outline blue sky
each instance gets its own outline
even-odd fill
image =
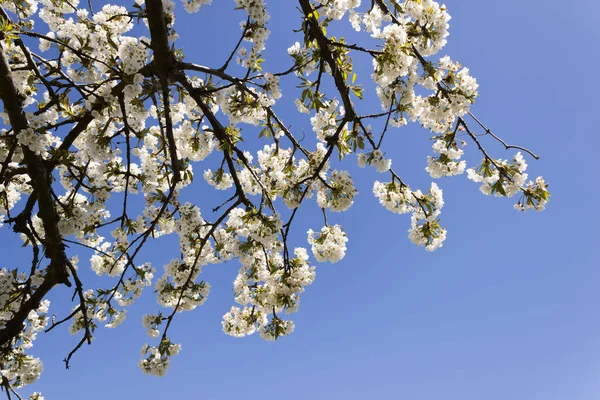
[[[316,281],[303,296],[293,335],[270,344],[257,337],[234,339],[221,332],[221,316],[233,305],[232,282],[239,266],[236,262],[206,267],[202,277],[213,285],[206,305],[178,316],[170,336],[183,347],[164,378],[147,377],[137,368],[140,347],[150,339],[141,325],[141,314],[159,310],[150,291],[129,312],[125,324],[115,330],[101,329],[93,345],[82,348],[66,371],[62,360],[78,340],[63,329],[40,336],[32,351],[44,360],[45,372],[32,389],[42,391],[47,399],[195,398],[206,400],[275,398],[300,399],[521,400],[596,400],[600,395],[600,295],[599,212],[596,203],[600,192],[596,161],[600,141],[597,129],[600,54],[596,45],[600,36],[596,27],[600,6],[591,0],[578,2],[572,7],[563,1],[504,1],[452,0],[445,2],[452,16],[449,43],[443,52],[469,67],[481,86],[474,113],[506,141],[530,147],[543,158],[529,161],[530,178],[542,174],[550,184],[552,199],[544,213],[516,213],[510,200],[486,197],[465,176],[438,180],[446,201],[441,219],[449,234],[443,248],[432,254],[412,245],[406,236],[410,218],[391,214],[377,203],[371,192],[373,179],[388,179],[371,170],[358,170],[353,157],[344,164],[352,170],[359,193],[349,213],[329,214],[329,222],[341,223],[349,236],[347,257],[336,265],[318,264]],[[234,8],[234,1],[220,0],[193,16],[178,15],[179,44],[191,61],[218,67],[237,39],[240,11],[229,21],[222,18]],[[393,131],[386,137],[385,148],[395,167],[412,186],[426,188],[431,180],[424,170],[431,145],[426,131],[415,126]],[[268,44],[266,69],[283,69],[290,64],[285,49],[302,38],[291,31],[301,25],[293,2],[270,0],[272,34]],[[145,255],[162,274],[162,265],[178,254],[172,238],[156,242]],[[315,205],[309,205],[296,226],[295,245],[302,245],[307,228],[319,229],[322,222]],[[23,263],[13,248],[18,244],[5,226],[0,246],[6,266]],[[212,205],[207,186],[201,183],[186,194],[208,212]],[[309,125],[283,104],[279,109],[286,121],[311,133]],[[496,157],[510,158],[513,153],[490,141],[484,143]],[[360,64],[357,74],[368,89],[369,64]],[[61,287],[53,296],[60,306],[69,293]],[[472,163],[479,158],[472,142],[466,149]],[[293,91],[284,89],[282,103],[293,100]]]

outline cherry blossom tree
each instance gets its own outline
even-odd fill
[[[127,308],[150,286],[162,309],[149,311],[142,320],[152,343],[143,347],[139,367],[148,374],[163,375],[181,346],[170,339],[169,330],[180,312],[193,310],[206,300],[211,286],[199,277],[203,266],[235,259],[241,267],[233,285],[236,304],[222,316],[223,332],[238,338],[258,332],[267,341],[291,334],[295,324],[284,315],[297,311],[301,294],[315,280],[314,262],[338,262],[344,257],[348,240],[340,224],[328,223],[328,214],[349,210],[357,193],[350,172],[331,166],[357,162],[360,167],[373,167],[382,177],[373,183],[373,194],[389,212],[410,215],[408,238],[431,252],[442,246],[447,234],[441,223],[442,191],[436,183],[421,191],[403,180],[384,151],[384,137],[412,121],[421,125],[433,142],[432,153],[422,165],[433,179],[465,174],[487,195],[517,198],[516,210],[543,210],[550,196],[543,177],[529,182],[525,157],[538,158],[530,149],[506,143],[469,111],[478,94],[478,84],[467,68],[440,53],[447,41],[450,16],[445,6],[431,0],[297,0],[299,41],[280,53],[290,62],[287,71],[265,71],[263,54],[269,35],[269,9],[264,0],[235,0],[231,7],[241,18],[239,39],[225,60],[188,60],[179,46],[172,0],[138,0],[131,6],[79,4],[79,0],[1,0],[0,5],[0,92],[3,126],[0,132],[0,226],[17,234],[32,254],[26,268],[3,267],[0,271],[0,371],[3,389],[10,399],[17,389],[36,380],[42,372],[42,362],[28,353],[38,333],[66,327],[77,339],[65,360],[67,368],[74,354],[91,341],[98,327],[116,328],[125,319]],[[288,237],[302,205],[313,200],[322,211],[324,224],[308,231],[304,247],[294,247]],[[140,257],[142,248],[160,236],[177,234],[180,248],[166,266],[155,266]],[[214,189],[225,192],[227,200],[219,204],[195,204],[181,201],[180,193],[193,189],[198,170]],[[47,295],[60,284],[72,288],[73,309],[63,315],[50,314]],[[279,83],[286,78],[301,88],[295,102],[298,113],[282,115],[275,106],[282,97]],[[344,23],[362,38],[359,45],[329,34],[329,27]],[[111,277],[110,287],[80,279],[78,269],[91,268],[97,275]],[[483,141],[496,141],[512,152],[508,159],[496,158],[485,149]],[[372,75],[357,77],[352,57],[368,57],[372,63]],[[481,162],[468,168],[463,157],[466,141],[474,142],[473,151],[480,154]],[[197,13],[212,0],[182,0],[187,13]],[[305,117],[315,135],[297,132],[288,121]],[[377,93],[378,105],[361,101],[365,90]],[[244,145],[251,140],[263,141],[262,149],[253,153]],[[78,258],[84,250],[93,252],[89,260]],[[38,392],[29,398],[42,399]]]

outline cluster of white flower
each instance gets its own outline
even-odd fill
[[[225,190],[230,188],[233,184],[233,180],[231,174],[225,172],[220,167],[215,173],[208,169],[204,171],[204,179],[212,186],[219,190]]]
[[[332,20],[341,20],[347,11],[353,12],[353,9],[359,7],[361,3],[361,0],[317,0],[314,2],[325,7],[323,8],[325,17]]]
[[[393,213],[404,214],[412,211],[414,200],[412,192],[408,186],[400,184],[393,180],[388,183],[384,183],[377,181],[374,182],[373,193],[378,199],[381,205]]]
[[[157,328],[162,324],[163,320],[162,314],[159,313],[158,315],[154,315],[148,314],[143,316],[142,321],[142,325],[148,330],[147,332],[149,336],[155,339],[159,336],[160,332]]]
[[[58,223],[59,230],[64,237],[74,235],[79,239],[84,239],[84,227],[89,226],[93,226],[98,224],[110,217],[110,213],[101,202],[90,201],[87,197],[80,193],[75,193],[72,190],[69,194],[58,196],[58,200],[63,204],[70,204],[69,217],[65,210],[57,210],[61,218]],[[44,238],[43,230],[37,232],[42,232],[40,237]],[[36,218],[36,222],[40,220]]]
[[[0,203],[0,227],[2,227],[5,215],[10,211],[21,198],[21,193],[27,193],[27,185],[23,182],[16,182],[12,181],[6,185],[0,183],[0,198],[3,199]]]
[[[115,328],[125,321],[127,309],[118,310],[111,306],[109,302],[104,300],[107,293],[95,293],[90,289],[83,293],[86,309],[84,314],[81,309],[81,305],[75,306],[74,311],[74,316],[69,327],[69,332],[74,335],[82,330],[86,330],[86,323],[88,329],[93,330],[97,326],[96,322],[104,323],[105,328]]]
[[[259,243],[267,249],[276,249],[280,248],[281,244],[278,239],[279,232],[282,226],[282,222],[278,213],[271,216],[265,215],[255,210],[245,211],[239,208],[237,208],[231,211],[227,223],[228,228],[233,229],[239,237],[246,237],[251,240]]]
[[[243,265],[234,283],[235,300],[244,308],[232,307],[230,311],[223,316],[223,331],[235,337],[242,337],[259,331],[262,337],[268,340],[273,340],[291,333],[294,326],[292,321],[284,321],[277,315],[284,311],[289,314],[297,311],[301,294],[306,286],[311,284],[314,280],[315,274],[314,267],[310,267],[308,263],[308,255],[305,248],[294,248],[294,258],[286,261],[280,253],[265,252],[258,248],[254,251],[244,254],[239,258]]]
[[[30,311],[24,323],[23,330],[8,344],[9,348],[0,359],[0,378],[5,382],[16,388],[32,383],[38,379],[43,370],[43,365],[41,360],[26,354],[26,350],[32,347],[38,333],[44,330],[50,321],[47,315],[50,303],[48,300],[43,300],[36,309]],[[26,288],[34,289],[44,281],[42,277],[28,280],[26,274],[1,268],[0,273],[0,320],[0,328],[4,329],[6,325],[19,310],[21,304],[31,297],[22,290]]]
[[[139,39],[132,37],[122,37],[119,46],[118,55],[122,61],[123,69],[126,74],[132,75],[137,73],[141,68],[145,66],[148,56],[147,46],[143,43],[143,39]]]
[[[201,272],[201,268],[206,264],[219,262],[214,254],[214,250],[207,237],[210,231],[210,226],[202,217],[199,209],[189,202],[179,207],[180,218],[175,222],[174,231],[178,234],[180,241],[180,248],[183,260],[172,260],[164,266],[165,271],[164,275],[158,279],[155,285],[155,289],[158,295],[158,302],[161,306],[175,309],[179,312],[193,309],[205,302],[210,290],[210,285],[203,281],[195,282]]]
[[[181,262],[178,260],[173,260],[165,266],[165,274],[156,281],[155,288],[157,295],[157,301],[161,306],[176,309],[180,312],[192,310],[205,302],[210,290],[210,285],[203,281],[197,283],[192,280],[200,273],[199,268],[192,266],[185,262]],[[184,281],[179,284],[178,281]],[[189,283],[185,284],[186,283],[189,279]]]
[[[380,149],[376,149],[366,154],[362,153],[358,153],[358,164],[360,167],[364,167],[368,164],[374,166],[378,172],[382,173],[388,171],[391,167],[391,159],[387,159],[383,157],[383,153]]]
[[[369,19],[367,24],[367,15],[364,19],[367,31],[373,32],[373,35],[382,40],[385,44],[382,50],[382,54],[373,60],[374,70],[372,77],[379,87],[384,88],[395,82],[400,78],[404,77],[410,74],[412,79],[416,79],[417,59],[407,49],[409,42],[407,30],[405,24],[394,24],[386,25],[382,31],[379,30],[382,20],[381,10],[376,6],[368,15]]]
[[[439,216],[444,203],[442,195],[442,190],[434,183],[432,183],[429,192],[424,195],[420,190],[412,191],[407,185],[393,181],[386,183],[375,181],[373,189],[374,194],[382,205],[392,212],[400,214],[411,212],[411,227],[409,230],[409,237],[412,242],[420,246],[425,246],[427,251],[433,251],[442,246],[442,244],[446,237],[446,230],[439,225]]]
[[[438,217],[444,204],[442,194],[442,190],[433,182],[427,194],[423,194],[419,191],[413,192],[414,197],[417,199],[411,218],[411,228],[409,231],[409,237],[414,244],[425,247],[427,251],[433,251],[442,246],[443,242],[446,238],[446,230],[440,226]]]
[[[463,160],[457,162],[463,154],[463,150],[458,148],[453,140],[449,142],[445,140],[439,139],[434,142],[433,147],[434,152],[440,155],[437,157],[428,156],[428,166],[425,168],[432,178],[438,178],[446,176],[454,176],[464,173],[466,166],[466,162]]]
[[[110,321],[104,326],[107,328],[115,328],[119,326],[125,319],[127,310],[122,310],[118,311],[112,308],[108,308],[105,313],[106,317]],[[99,320],[103,320],[101,319],[99,318]]]
[[[4,360],[5,366],[0,372],[1,376],[9,382],[12,382],[14,387],[18,388],[36,381],[40,376],[43,371],[43,365],[39,358],[35,358],[18,352],[13,350],[10,358],[8,357]]]
[[[327,151],[323,143],[318,143],[316,150],[308,154],[308,160],[303,158],[296,159],[294,150],[287,148],[283,148],[275,144],[267,145],[257,152],[258,165],[254,166],[250,165],[254,158],[247,152],[243,153],[247,167],[238,172],[238,177],[244,192],[251,195],[262,194],[266,196],[272,201],[282,197],[286,206],[293,209],[299,206],[301,199],[311,198],[315,188],[320,188],[318,184],[313,182],[317,174],[317,168],[322,167],[318,176],[325,181],[326,177],[326,172],[329,168],[329,163],[325,161],[321,166],[324,156]]]
[[[306,49],[305,49],[301,46],[299,42],[295,42],[294,45],[293,45],[287,49],[288,54],[292,56],[297,56],[301,55],[306,52]]]
[[[221,111],[229,117],[229,122],[233,125],[240,123],[247,123],[255,126],[260,124],[266,117],[266,107],[270,107],[275,103],[274,99],[269,97],[265,92],[260,92],[253,88],[249,88],[243,91],[236,87],[233,87],[219,91],[215,98],[220,107]]]
[[[126,307],[131,305],[141,296],[143,288],[151,286],[155,271],[155,270],[149,263],[145,263],[142,265],[138,265],[134,270],[134,274],[126,279],[124,279],[121,285],[114,294],[114,296],[120,307]]]
[[[477,170],[473,168],[467,170],[468,178],[478,183],[481,183],[480,189],[482,193],[489,195],[493,194],[498,197],[512,197],[520,192],[521,195],[514,208],[520,211],[525,211],[530,209],[534,209],[540,211],[544,210],[550,196],[547,189],[548,185],[541,176],[536,178],[535,182],[531,181],[527,182],[528,173],[525,173],[527,165],[522,155],[519,151],[511,161],[496,159],[484,158]]]
[[[181,125],[173,129],[178,151],[178,155],[182,158],[187,158],[191,161],[195,162],[204,160],[216,148],[216,142],[213,134],[209,131],[207,126],[203,126],[201,130],[195,129],[189,120],[182,120]],[[150,165],[147,161],[145,165]],[[192,107],[191,105],[186,107]]]
[[[159,346],[156,347],[145,344],[140,351],[143,358],[139,361],[139,366],[141,370],[148,374],[156,376],[163,376],[169,368],[170,362],[170,357],[179,353],[181,349],[181,345],[172,343],[166,338],[160,342]]]
[[[123,257],[116,258],[108,252],[110,247],[110,242],[104,242],[90,259],[91,268],[99,277],[105,274],[112,277],[119,276],[124,271],[127,260]]]
[[[233,305],[228,313],[224,314],[222,324],[224,332],[233,337],[242,337],[253,334],[257,331],[258,327],[266,326],[268,322],[267,315],[261,312],[256,310],[256,308],[245,307],[242,309]]]
[[[265,44],[270,32],[265,26],[270,17],[266,9],[266,3],[262,0],[235,0],[237,8],[243,9],[247,12],[250,22],[242,21],[240,25],[246,32],[243,39],[252,43],[252,47],[249,52],[244,46],[238,52],[239,57],[237,61],[243,66],[252,70],[260,70],[262,61],[260,52],[265,49]]]
[[[292,57],[298,70],[293,73],[298,76],[307,76],[315,70],[315,63],[308,62],[310,59],[310,52],[308,48],[304,46],[302,46],[299,42],[295,42],[292,46],[287,49],[288,54]],[[304,109],[297,104],[300,103],[300,99],[296,99],[296,104],[300,112],[308,113],[309,109]]]
[[[336,100],[325,103],[325,107],[321,108],[310,120],[312,127],[312,129],[316,134],[318,141],[327,142],[327,140],[334,136],[338,129],[337,116],[343,116],[343,108],[338,109],[339,102]]]
[[[274,75],[271,73],[265,73],[263,78],[265,82],[263,86],[265,90],[269,93],[269,97],[274,100],[280,99],[282,95],[279,84],[279,77]]]
[[[100,11],[94,12],[92,19],[85,10],[76,10],[78,1],[67,4],[50,0],[40,0],[42,6],[38,15],[49,27],[54,37],[69,41],[69,49],[62,52],[61,65],[67,68],[67,75],[75,81],[101,81],[104,74],[109,72],[109,63],[123,55],[124,70],[131,74],[137,72],[131,69],[143,62],[147,56],[146,51],[137,39],[124,36],[122,35],[133,28],[132,20],[124,7],[113,5],[105,5]],[[91,66],[84,71],[76,67],[77,63]],[[77,20],[65,16],[77,11]],[[93,58],[85,59],[80,58],[84,54],[93,54]]]
[[[347,237],[340,225],[335,225],[333,226],[324,226],[319,233],[314,232],[311,228],[308,232],[308,242],[312,247],[312,252],[318,262],[327,262],[335,263],[341,260],[345,255],[346,249]]]
[[[362,22],[364,25],[366,31],[371,33],[373,37],[377,37],[380,33],[380,28],[383,22],[387,22],[391,21],[391,17],[385,13],[383,11],[378,5],[372,7],[371,10],[363,15]],[[355,30],[360,30],[360,19],[358,16],[350,14],[350,20]]]
[[[39,155],[47,155],[46,153],[47,149],[53,145],[60,145],[60,138],[55,137],[51,134],[38,134],[31,128],[27,128],[29,129],[22,130],[17,134],[17,138],[20,144],[27,147],[33,152]]]
[[[467,68],[461,68],[460,64],[453,62],[446,56],[441,59],[437,68],[429,63],[425,69],[426,77],[418,80],[424,87],[435,92],[427,97],[415,96],[413,108],[410,112],[412,120],[418,118],[422,126],[436,133],[442,133],[448,131],[455,121],[457,117],[461,117],[468,113],[471,105],[477,96],[478,83],[470,74]]]
[[[336,212],[346,211],[353,204],[353,200],[357,193],[350,175],[347,171],[343,171],[333,170],[327,182],[317,181],[317,202],[319,207]]]
[[[403,9],[407,16],[411,17],[413,21],[413,28],[419,31],[414,44],[421,53],[426,56],[433,55],[443,48],[447,42],[446,38],[450,32],[448,32],[450,16],[446,11],[446,7],[433,0],[407,0],[402,5]]]
[[[164,266],[165,272],[163,276],[156,281],[155,288],[159,305],[173,309],[173,313],[192,310],[206,302],[211,287],[207,282],[197,280],[203,266],[207,264],[220,262],[217,256],[218,245],[216,251],[208,239],[211,232],[211,224],[204,220],[198,208],[190,203],[186,203],[179,206],[179,217],[175,222],[173,229],[179,237],[182,260],[172,260]],[[163,376],[169,366],[171,356],[178,354],[181,346],[173,344],[164,335],[157,347],[145,345],[142,349],[142,359],[139,364],[141,369],[148,374]],[[160,335],[159,329],[162,323],[168,317],[163,317],[162,313],[143,315],[142,323],[151,337],[157,339]],[[222,231],[215,231],[215,238],[221,239],[225,236]]]
[[[484,159],[478,170],[471,168],[466,171],[469,179],[477,183],[481,183],[480,190],[484,194],[489,195],[493,194],[498,197],[500,196],[511,197],[518,193],[524,185],[528,176],[526,172],[527,165],[521,153],[519,151],[510,163],[508,160],[492,160],[488,158]]]
[[[394,102],[400,111],[406,112],[412,121],[418,120],[426,128],[438,133],[447,131],[456,118],[466,114],[477,95],[477,84],[467,68],[460,69],[460,65],[451,61],[448,57],[444,57],[436,64],[423,58],[436,54],[446,43],[449,16],[444,6],[440,6],[436,1],[407,1],[399,5],[400,14],[390,23],[381,28],[382,24],[391,20],[389,15],[376,6],[363,16],[362,21],[357,14],[350,14],[350,21],[356,30],[361,30],[361,22],[372,36],[382,40],[384,44],[382,51],[374,60],[374,72],[371,76],[377,85],[376,89],[383,109],[387,111]],[[434,92],[429,96],[415,95],[416,84]],[[406,120],[400,113],[391,120],[392,125],[399,126],[406,124]],[[421,66],[422,73],[418,73]]]
[[[542,177],[537,177],[535,182],[531,181],[525,186],[522,189],[523,195],[519,201],[515,204],[514,208],[520,211],[525,211],[529,209],[534,209],[537,211],[543,211],[549,199],[549,193],[547,189],[548,186]]]
[[[270,341],[274,341],[278,339],[278,337],[288,335],[292,333],[295,327],[294,322],[290,320],[283,320],[277,316],[273,316],[271,320],[264,328],[260,330],[260,336],[264,339]]]
[[[257,152],[258,167],[252,173],[248,170],[242,171],[241,178],[243,181],[245,191],[250,194],[257,194],[264,190],[272,201],[281,196],[289,200],[285,202],[290,208],[294,208],[289,195],[285,196],[293,182],[297,182],[306,177],[309,172],[309,165],[305,160],[301,160],[297,165],[296,160],[291,149],[280,148],[275,144],[265,146]],[[258,182],[253,178],[253,174],[259,178]]]
[[[38,9],[38,1],[34,0],[17,0],[19,1],[9,2],[1,6],[11,13],[22,13],[24,18],[28,18],[36,13]],[[78,4],[77,0],[75,4]]]
[[[195,13],[199,11],[202,5],[208,4],[212,4],[212,0],[182,0],[185,10],[189,13]]]

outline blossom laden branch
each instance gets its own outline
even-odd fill
[[[26,271],[0,269],[0,355],[2,386],[7,394],[18,396],[14,389],[36,380],[42,371],[41,361],[25,353],[39,331],[55,332],[68,321],[71,334],[82,334],[64,360],[66,365],[101,325],[112,330],[125,320],[128,308],[152,285],[160,305],[170,311],[145,315],[142,322],[154,344],[142,347],[141,370],[162,376],[181,347],[168,336],[178,312],[193,310],[206,300],[211,286],[199,277],[204,266],[236,259],[240,267],[233,286],[236,305],[223,315],[222,330],[235,338],[257,333],[269,341],[291,334],[295,323],[283,316],[298,311],[300,297],[316,277],[312,261],[337,263],[345,257],[348,239],[335,214],[350,209],[358,194],[350,170],[335,169],[332,157],[337,150],[340,165],[356,154],[359,165],[392,175],[388,182],[374,181],[373,194],[391,213],[410,214],[409,240],[431,252],[441,247],[448,233],[439,220],[444,203],[442,189],[434,181],[427,190],[412,189],[392,167],[392,149],[385,147],[384,139],[409,122],[417,122],[429,132],[433,145],[425,170],[434,179],[464,174],[480,185],[481,192],[507,197],[519,194],[517,210],[543,209],[550,198],[543,177],[527,183],[526,162],[521,152],[508,160],[493,158],[464,120],[468,113],[485,133],[508,149],[521,150],[537,160],[538,156],[525,148],[505,143],[470,112],[479,86],[469,70],[448,57],[434,58],[447,42],[449,15],[445,7],[432,0],[395,2],[375,0],[361,7],[360,1],[299,0],[302,38],[286,50],[293,64],[283,71],[268,72],[263,54],[269,35],[267,6],[263,0],[234,0],[241,15],[240,35],[224,63],[208,59],[193,62],[177,47],[174,2],[159,0],[139,1],[132,10],[108,4],[94,12],[74,2],[18,0],[1,5],[0,90],[6,128],[0,131],[0,213],[32,252]],[[179,237],[179,248],[158,279],[153,264],[140,260],[149,242],[171,233]],[[297,110],[307,116],[315,136],[305,135],[299,125],[276,107],[282,96],[280,80],[298,79]],[[214,216],[203,216],[198,205],[180,202],[180,194],[197,184],[198,167],[207,185],[224,193],[223,198],[208,206]],[[72,309],[58,312],[66,317],[49,319],[47,295],[54,287],[74,281]],[[296,222],[310,200],[316,202],[323,225],[307,231],[305,247],[294,247]],[[362,100],[366,86],[352,56],[365,54],[373,63],[372,82],[381,110]],[[93,252],[88,262],[94,274],[112,279],[107,288],[80,278],[77,248]],[[328,35],[328,27],[345,18],[371,45]],[[479,166],[467,169],[464,146],[458,139],[469,135],[484,158]],[[134,35],[134,19],[145,22],[151,40]],[[184,9],[195,13],[211,0],[184,0]],[[48,34],[33,31],[33,20],[48,25]],[[27,46],[32,42],[51,55],[42,57]],[[262,143],[259,151],[249,151],[253,135]],[[201,204],[206,196],[193,196]]]

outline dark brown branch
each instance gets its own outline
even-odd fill
[[[376,50],[369,49],[353,44],[348,44],[331,40],[329,40],[329,44],[334,46],[341,47],[366,53],[367,53],[374,57],[375,57],[384,53],[383,52]]]
[[[339,68],[337,63],[329,49],[330,42],[323,32],[319,24],[318,20],[314,17],[313,10],[310,0],[299,0],[303,12],[311,35],[316,40],[320,50],[321,56],[326,62],[330,68],[335,85],[342,99],[346,112],[346,117],[348,121],[354,120],[355,114],[353,104],[350,98],[350,91],[346,84],[342,73]],[[311,18],[308,16],[312,14]]]
[[[214,232],[230,213],[234,209],[243,202],[240,196],[236,201],[226,209],[223,213],[212,225],[208,232],[201,240],[195,257],[193,263],[190,267],[190,272],[183,285],[179,288],[180,292],[177,303],[172,312],[166,319],[167,321],[161,340],[165,340],[167,337],[168,330],[181,304],[183,297],[188,286],[192,281],[196,266],[202,254],[202,250]]]
[[[541,158],[535,154],[531,151],[524,147],[515,145],[509,145],[504,142],[501,138],[496,135],[489,129],[473,114],[469,111],[469,116],[471,116],[475,121],[487,134],[491,136],[502,144],[505,148],[507,150],[512,148],[524,151],[531,155],[536,161]]]
[[[63,319],[56,322],[55,323],[54,318],[53,318],[51,326],[43,332],[47,333],[51,331],[56,327],[71,319],[73,317],[81,310],[81,306],[78,306],[66,317]]]
[[[232,51],[231,52],[228,58],[224,64],[221,68],[218,69],[221,71],[225,71],[227,68],[229,64],[238,50],[242,42],[245,37],[247,32],[250,25],[250,18],[248,17],[245,24],[244,29],[236,45]]]
[[[188,90],[188,92],[204,114],[213,128],[214,133],[217,138],[222,144],[226,144],[233,149],[233,145],[230,140],[223,125],[219,121],[212,112],[198,91],[191,84],[183,73],[181,73],[177,80]],[[252,204],[244,192],[236,170],[230,153],[228,149],[224,149],[223,152],[229,171],[236,187],[236,193],[244,204],[248,207],[252,207]]]
[[[67,259],[58,226],[59,218],[55,208],[50,183],[51,176],[42,157],[34,153],[26,147],[22,146],[24,160],[33,190],[38,200],[39,216],[41,218],[45,236],[44,241],[45,256],[50,260],[47,274],[43,282],[19,311],[15,313],[13,317],[0,332],[0,347],[6,349],[23,328],[23,324],[30,311],[38,308],[41,301],[53,286],[63,283],[70,287],[66,263]],[[29,128],[23,107],[23,100],[16,88],[8,61],[5,56],[4,47],[0,43],[0,96],[14,132],[20,132]]]
[[[181,180],[180,169],[170,113],[169,84],[169,76],[173,70],[175,63],[175,59],[173,54],[169,47],[168,40],[168,31],[166,17],[161,0],[148,0],[146,3],[146,12],[151,38],[151,46],[154,53],[154,59],[152,64],[160,81],[162,89],[163,102],[165,118],[166,132],[173,173],[173,179],[176,184]]]

